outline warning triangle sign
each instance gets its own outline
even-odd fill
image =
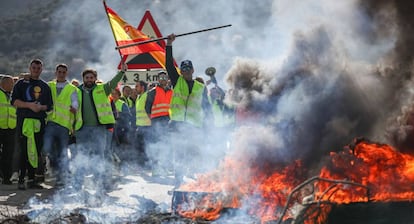
[[[163,36],[162,35],[155,22],[149,10],[147,10],[144,15],[140,23],[137,28],[137,29],[141,31],[147,35],[151,38],[160,38]],[[157,42],[162,48],[165,48],[166,42],[165,44],[165,40],[161,40]]]
[[[162,66],[148,53],[143,53],[145,54],[133,55],[124,56],[123,60],[127,61],[128,70],[135,69],[162,69]],[[161,38],[162,35],[153,18],[149,10],[146,11],[137,28],[139,30],[151,38]],[[166,44],[164,39],[156,42],[164,49]],[[118,68],[120,69],[121,65],[119,63]]]

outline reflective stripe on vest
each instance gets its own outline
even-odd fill
[[[96,110],[100,124],[115,124],[115,120],[110,102],[107,95],[106,94],[104,88],[104,84],[97,84],[97,85],[92,91],[92,96],[95,104]]]
[[[203,84],[195,80],[194,81],[194,85],[191,94],[189,94],[188,86],[185,80],[181,75],[178,79],[173,91],[173,94],[170,107],[170,116],[171,120],[178,121],[185,121],[197,127],[201,127],[203,123],[204,114],[202,108],[202,100],[204,88]]]
[[[73,124],[75,117],[70,111],[71,101],[71,95],[76,91],[76,87],[70,83],[66,84],[58,96],[57,93],[56,83],[57,82],[53,81],[48,83],[51,89],[52,97],[54,106],[52,112],[48,114],[47,120],[58,124],[70,130],[72,129]]]
[[[16,126],[16,109],[15,107],[11,105],[10,101],[7,96],[4,92],[0,90],[0,129],[14,129]]]
[[[145,106],[147,97],[147,92],[144,92],[139,98],[136,102],[136,125],[139,126],[149,126],[151,125],[151,121],[148,115],[145,110]]]
[[[155,95],[153,104],[151,110],[151,118],[154,118],[162,116],[168,116],[169,114],[170,104],[172,97],[173,91],[171,90],[164,90],[162,87],[158,86],[155,89]]]

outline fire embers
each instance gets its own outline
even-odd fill
[[[339,153],[331,153],[328,160],[324,160],[324,164],[318,175],[309,178],[309,171],[298,161],[270,174],[266,170],[262,170],[227,159],[219,170],[199,177],[197,182],[181,186],[180,191],[176,191],[173,200],[173,212],[181,216],[194,220],[219,220],[224,222],[223,211],[230,209],[239,211],[232,212],[233,216],[255,217],[263,223],[283,223],[293,221],[297,223],[327,223],[328,219],[333,220],[332,214],[340,214],[342,206],[351,205],[377,206],[384,203],[401,203],[414,200],[414,157],[398,152],[388,145],[373,143],[360,139]]]

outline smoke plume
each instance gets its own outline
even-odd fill
[[[178,34],[221,25],[232,24],[231,28],[178,38],[174,43],[174,55],[177,62],[191,58],[195,67],[195,76],[204,76],[204,68],[216,66],[218,83],[223,88],[228,90],[225,101],[235,106],[242,116],[233,132],[229,133],[214,129],[209,132],[221,137],[193,136],[189,133],[177,133],[171,138],[178,144],[188,142],[203,149],[201,155],[185,154],[183,158],[190,160],[199,172],[211,169],[225,154],[254,165],[260,164],[266,167],[301,159],[308,165],[316,165],[330,151],[337,151],[356,137],[362,136],[372,140],[395,145],[398,149],[408,150],[414,143],[409,141],[413,136],[413,103],[412,79],[413,5],[411,1],[386,0],[312,1],[293,0],[237,1],[229,0],[205,1],[172,0],[141,1],[126,0],[122,1],[106,1],[108,5],[132,25],[137,25],[146,9],[150,10],[163,35],[174,33]],[[119,61],[119,54],[114,50],[115,44],[101,1],[64,1],[61,8],[53,15],[54,29],[64,29],[68,35],[56,37],[51,34],[49,59],[63,54],[72,55],[75,63],[70,67],[76,77],[84,67],[92,67],[98,70],[98,77],[106,81],[114,75]],[[165,149],[172,145],[168,141],[149,146],[151,161],[165,163],[172,160],[171,152]],[[82,35],[82,42],[74,42],[74,35]]]

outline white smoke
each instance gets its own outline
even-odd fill
[[[369,37],[377,25],[374,20],[358,7],[357,1],[333,1],[289,0],[242,1],[228,0],[207,1],[171,0],[159,1],[107,0],[107,4],[129,23],[137,26],[146,9],[150,10],[163,35],[184,33],[211,27],[233,24],[228,28],[177,38],[173,45],[176,62],[186,59],[192,60],[195,67],[195,76],[204,76],[204,69],[213,66],[217,68],[216,76],[221,87],[236,91],[235,95],[227,97],[226,101],[240,105],[256,115],[253,126],[243,126],[229,133],[213,128],[205,133],[215,133],[215,138],[204,136],[193,136],[189,133],[176,133],[172,138],[177,142],[190,143],[198,147],[199,154],[183,154],[182,160],[192,162],[190,169],[195,167],[199,171],[207,171],[217,165],[226,154],[254,159],[267,158],[266,162],[284,162],[298,158],[302,158],[317,162],[328,151],[338,150],[354,137],[361,135],[381,141],[386,141],[384,134],[387,119],[390,115],[399,114],[398,97],[393,94],[394,88],[383,72],[377,73],[383,66],[388,67],[388,54],[394,46],[396,40],[393,35],[387,35],[372,42]],[[101,1],[65,1],[52,17],[57,29],[67,30],[68,36],[51,39],[50,57],[55,58],[62,54],[74,54],[80,70],[82,66],[98,69],[99,78],[106,81],[115,75],[120,55],[114,50],[115,42]],[[181,145],[169,145],[169,141],[149,146],[151,160],[165,165],[172,161],[174,147],[178,149]],[[84,42],[72,43],[75,35],[85,36]],[[229,140],[231,147],[229,152],[226,146]],[[398,29],[391,26],[390,34]],[[387,16],[394,16],[391,10]]]

